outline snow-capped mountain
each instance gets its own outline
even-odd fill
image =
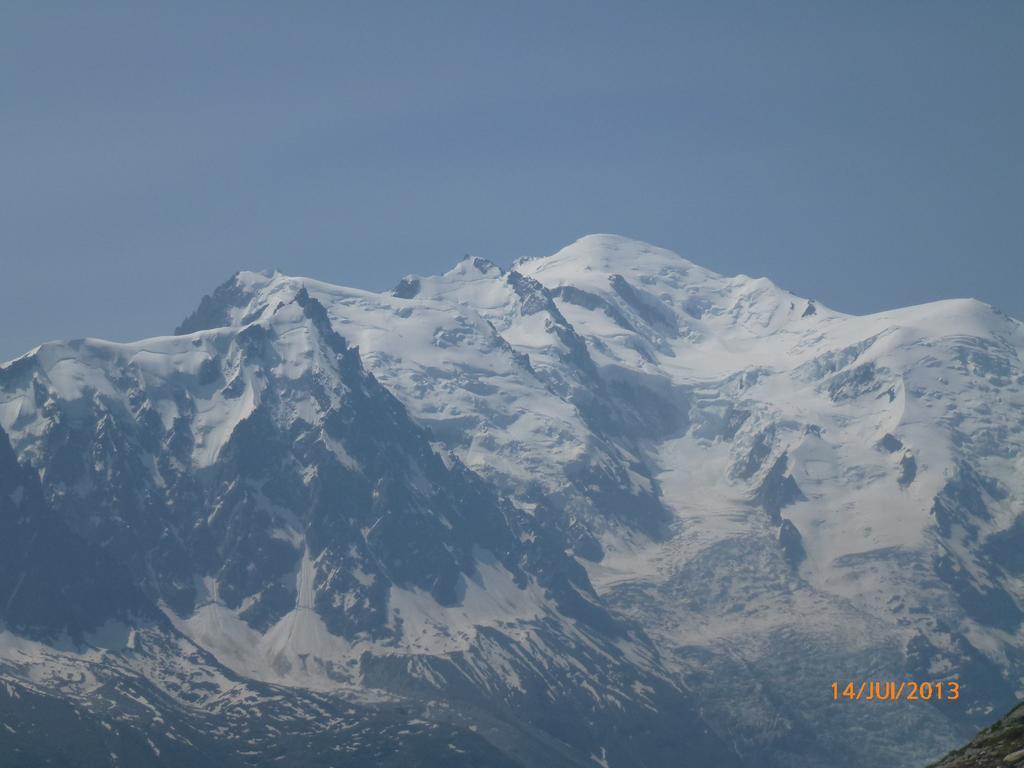
[[[406,277],[389,294],[357,290],[274,273],[240,273],[204,299],[175,335],[123,345],[94,340],[47,344],[0,368],[0,423],[22,464],[8,459],[2,513],[98,554],[63,560],[81,569],[98,560],[97,607],[34,624],[10,611],[23,587],[52,588],[23,573],[53,572],[56,585],[81,579],[68,571],[0,565],[0,675],[49,702],[79,701],[58,686],[39,684],[38,669],[135,657],[127,643],[102,653],[87,639],[112,622],[156,637],[252,696],[352,701],[365,719],[397,721],[394,707],[410,706],[422,724],[417,733],[451,729],[453,751],[484,763],[656,765],[685,753],[693,765],[916,765],[940,753],[1024,693],[1024,326],[977,301],[953,300],[861,317],[841,314],[764,280],[718,275],[655,246],[606,235],[586,237],[552,256],[516,262],[509,270],[469,256],[442,277]],[[956,703],[832,702],[831,683],[867,679],[959,680],[963,696]],[[155,689],[191,690],[174,650],[157,665],[131,667]],[[27,642],[40,662],[34,678],[15,663]],[[438,762],[443,739],[423,737],[422,756]]]
[[[132,656],[136,629],[159,635],[142,645],[206,653],[238,679],[330,695],[409,700],[423,722],[480,729],[507,754],[534,754],[536,762],[580,762],[594,754],[623,765],[659,761],[683,747],[712,759],[732,760],[640,630],[608,614],[558,530],[514,507],[453,456],[440,456],[402,405],[363,367],[358,353],[333,329],[322,305],[301,288],[258,320],[239,326],[122,345],[92,340],[45,346],[3,368],[4,413],[22,459],[39,471],[47,502],[65,530],[126,571],[122,582],[149,598],[137,611],[93,612],[74,624],[22,622],[16,612],[0,615],[16,636],[44,642],[92,646],[92,634],[108,635],[111,617],[125,629],[113,652]],[[27,572],[12,561],[9,605],[29,586],[36,592],[35,575],[56,580],[52,592],[91,576],[48,568],[29,552]],[[148,683],[198,697],[199,675],[184,664],[181,677],[143,675]],[[20,641],[12,640],[8,659],[12,685],[34,683],[40,664],[25,666]],[[49,514],[43,506],[23,513],[36,526]],[[22,479],[34,470],[10,461],[10,476]],[[160,654],[160,667],[180,663],[173,652]],[[154,756],[168,750],[154,739]],[[42,537],[24,535],[38,548]]]

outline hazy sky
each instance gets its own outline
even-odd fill
[[[170,332],[203,296],[239,268],[270,268],[371,289],[389,288],[405,274],[443,272],[467,251],[506,264],[518,256],[550,253],[587,232],[612,232],[655,242],[719,272],[757,274],[844,311],[858,312],[970,294],[1024,318],[1024,3],[1018,2],[649,2],[266,2],[66,3],[11,0],[0,5],[0,360],[9,358],[46,339],[93,335],[122,340]]]

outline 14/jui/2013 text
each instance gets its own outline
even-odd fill
[[[908,681],[873,681],[865,680],[858,683],[851,681],[844,684],[835,680],[831,685],[833,701],[865,701],[956,701],[960,695],[960,684],[955,681],[924,682]]]

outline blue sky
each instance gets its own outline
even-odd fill
[[[376,290],[390,287],[406,274],[442,272],[468,251],[506,264],[518,256],[549,253],[588,232],[614,232],[664,245],[717,272],[767,275],[784,287],[845,311],[861,312],[955,296],[975,296],[1024,318],[1024,3],[966,2],[595,2],[5,3],[0,11],[0,359],[7,359],[46,339],[92,335],[122,340],[170,332],[201,297],[239,268],[268,268]]]

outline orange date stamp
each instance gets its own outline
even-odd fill
[[[934,682],[865,680],[858,683],[851,681],[844,683],[837,681],[831,682],[832,701],[905,701],[909,702],[956,701],[960,696],[960,684],[956,681],[938,681]]]

